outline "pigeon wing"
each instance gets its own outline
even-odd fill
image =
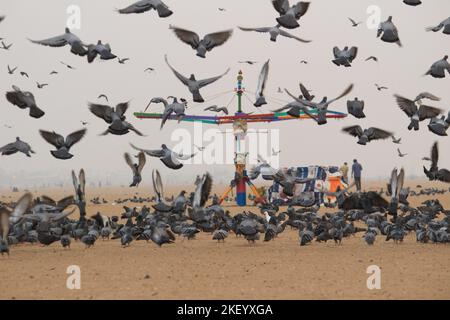
[[[82,129],[77,131],[76,131],[67,136],[65,142],[65,146],[70,149],[73,145],[79,142],[85,135],[87,131],[87,129]]]
[[[199,79],[198,84],[200,87],[201,88],[207,85],[211,84],[220,79],[227,74],[231,70],[228,68],[223,74],[218,76],[206,79],[200,80]]]
[[[205,44],[206,50],[210,51],[215,47],[219,46],[225,43],[231,36],[233,32],[233,30],[229,29],[231,30],[219,31],[221,32],[211,33],[206,35],[203,40]]]
[[[282,15],[286,13],[289,9],[289,1],[287,0],[272,0],[273,7],[274,7],[276,11],[280,13],[280,15]]]
[[[114,110],[109,106],[105,105],[95,104],[89,103],[89,108],[92,113],[98,117],[102,119],[108,123],[112,123],[112,114]]]
[[[361,137],[363,135],[363,131],[361,127],[362,126],[356,125],[355,126],[351,126],[343,128],[342,131],[347,133],[355,137]]]
[[[54,132],[44,131],[45,130],[40,130],[40,135],[50,144],[54,146],[59,149],[63,147],[65,142],[64,137]]]
[[[170,29],[172,29],[177,37],[183,42],[187,44],[191,45],[192,48],[195,49],[197,48],[200,42],[199,35],[194,32],[184,29],[172,26],[170,26]]]
[[[371,133],[368,135],[369,141],[373,140],[386,139],[392,136],[392,133],[378,128],[370,128]]]
[[[412,101],[408,99],[398,95],[395,95],[396,100],[399,107],[402,111],[403,111],[410,117],[414,116],[417,112],[417,108],[416,104]]]
[[[172,67],[168,61],[167,56],[166,54],[165,57],[165,61],[166,63],[172,71],[177,78],[186,86],[190,85],[189,84],[189,79],[184,76],[177,71]]]
[[[419,116],[419,120],[422,121],[426,119],[430,119],[438,116],[443,110],[434,107],[423,105],[421,105],[418,112]]]

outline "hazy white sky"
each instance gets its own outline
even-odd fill
[[[435,104],[448,112],[450,99],[450,78],[438,79],[422,76],[432,63],[449,53],[450,35],[425,32],[425,27],[436,25],[450,15],[450,2],[446,0],[425,0],[420,7],[409,7],[400,0],[341,0],[311,0],[310,11],[300,20],[301,27],[289,32],[314,42],[307,44],[280,37],[276,43],[269,41],[269,35],[242,31],[236,26],[259,27],[275,25],[277,14],[269,0],[165,0],[174,13],[170,18],[159,19],[154,11],[138,15],[120,15],[114,10],[133,3],[127,0],[65,1],[1,0],[0,15],[8,16],[0,25],[0,36],[14,44],[10,51],[0,51],[0,89],[4,93],[14,84],[33,92],[39,105],[46,111],[46,116],[38,120],[28,117],[26,112],[10,105],[2,93],[0,124],[0,145],[12,142],[17,135],[31,144],[37,153],[31,160],[21,155],[0,158],[0,185],[10,184],[13,178],[25,175],[41,181],[47,176],[61,177],[68,182],[70,169],[84,167],[89,177],[114,179],[125,184],[131,177],[123,158],[124,151],[131,151],[129,141],[146,148],[157,148],[164,142],[171,146],[170,135],[175,128],[186,128],[192,132],[193,124],[169,122],[161,132],[158,121],[135,119],[131,113],[143,110],[152,97],[173,95],[191,99],[189,92],[173,75],[164,62],[164,54],[168,54],[171,64],[186,76],[194,72],[199,79],[221,74],[228,66],[232,70],[221,80],[201,90],[205,99],[234,88],[237,71],[243,69],[245,86],[250,93],[255,91],[259,72],[263,62],[270,58],[270,72],[266,94],[270,103],[261,109],[266,112],[280,107],[280,101],[291,101],[286,95],[277,93],[278,86],[298,93],[298,82],[303,82],[319,98],[325,95],[332,99],[351,83],[355,83],[355,89],[349,96],[332,105],[330,109],[345,112],[347,99],[359,98],[365,100],[367,119],[358,120],[350,116],[344,120],[330,120],[327,126],[319,126],[311,120],[252,125],[254,129],[279,129],[281,151],[279,162],[282,167],[318,164],[335,165],[358,158],[363,165],[365,177],[386,177],[394,166],[403,166],[408,174],[422,174],[421,158],[428,154],[433,141],[440,140],[442,166],[450,167],[449,138],[439,138],[428,131],[426,122],[421,123],[421,132],[408,132],[409,119],[396,106],[393,93],[412,98],[422,91],[428,91],[443,98]],[[26,38],[41,39],[62,34],[69,16],[65,11],[70,4],[81,7],[81,30],[73,30],[84,42],[93,43],[100,39],[111,44],[114,54],[132,59],[122,66],[115,61],[87,63],[85,59],[72,55],[67,48],[49,48],[30,43]],[[97,136],[108,126],[89,112],[87,101],[98,102],[96,98],[101,93],[107,94],[112,104],[132,100],[127,119],[148,136],[138,137],[132,133],[125,136]],[[202,34],[232,28],[235,34],[226,44],[208,53],[206,59],[198,58],[190,47],[179,41],[169,29],[169,23]],[[73,148],[74,159],[64,162],[53,158],[49,152],[51,148],[38,134],[39,129],[54,130],[65,135],[81,128],[81,120],[89,122],[87,137]],[[176,172],[168,170],[156,159],[149,159],[143,178],[149,183],[152,168],[158,168],[168,181],[189,181],[198,173],[208,170],[215,174],[216,179],[228,181],[234,168],[229,165],[189,165]],[[347,17],[364,22],[369,16],[366,11],[370,5],[380,6],[382,21],[392,14],[404,47],[386,43],[376,38],[376,30],[369,30],[365,24],[353,29]],[[364,127],[374,126],[393,131],[397,137],[402,137],[401,151],[409,155],[400,159],[391,140],[374,142],[364,147],[356,144],[356,139],[341,133],[341,127],[358,124]],[[351,68],[339,68],[331,63],[333,46],[358,46],[359,54]],[[206,114],[202,109],[211,104],[226,105],[232,96],[226,94],[204,106],[190,105],[189,114]],[[6,73],[7,64],[29,73],[30,79]],[[262,63],[251,66],[238,64],[238,60],[255,60]],[[363,61],[371,54],[379,57],[380,63]],[[35,81],[50,83],[44,90],[37,90]],[[256,109],[244,98],[244,110],[250,112]],[[387,86],[389,90],[380,93],[375,88],[375,83]],[[64,69],[59,60],[72,64],[77,70]],[[151,75],[142,71],[149,66],[157,71]],[[152,110],[162,112],[162,105],[154,105]],[[60,71],[59,75],[49,76],[51,70]],[[299,64],[301,59],[309,60],[309,65]],[[226,12],[219,12],[218,7],[226,7]],[[5,124],[14,126],[9,130]]]

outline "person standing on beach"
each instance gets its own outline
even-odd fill
[[[361,191],[361,173],[363,169],[360,163],[358,163],[357,159],[355,159],[353,160],[352,171],[352,176],[356,185],[357,191]]]
[[[348,183],[348,174],[349,168],[347,162],[344,162],[344,163],[340,168],[339,170],[341,174],[343,182],[344,181],[347,185]]]

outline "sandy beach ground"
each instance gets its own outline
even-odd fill
[[[46,247],[27,244],[12,247],[10,256],[0,257],[0,299],[450,299],[450,245],[417,244],[413,233],[407,236],[403,244],[396,245],[380,236],[373,247],[367,246],[360,235],[344,239],[342,245],[336,246],[333,242],[312,244],[304,247],[299,247],[297,231],[287,229],[276,240],[266,243],[260,241],[251,246],[242,238],[236,238],[232,233],[224,244],[218,244],[206,233],[199,234],[196,240],[189,241],[178,239],[175,244],[158,247],[152,243],[134,241],[129,248],[122,248],[119,241],[106,241],[98,240],[93,248],[87,250],[82,243],[73,243],[70,250],[64,250],[58,242]],[[106,198],[110,203],[103,205],[88,205],[88,211],[90,215],[99,211],[107,215],[114,215],[122,212],[122,205],[111,205],[112,199],[132,197],[137,191],[141,197],[153,195],[151,187],[144,186],[136,190],[125,188],[89,188],[87,192],[90,199],[97,196]],[[368,277],[367,268],[372,265],[380,266],[381,272],[381,290],[368,290],[366,283]],[[69,290],[66,285],[68,267],[74,265],[79,266],[81,271],[81,289]],[[46,194],[56,199],[72,193],[71,189],[40,190],[35,195]],[[0,200],[5,201],[18,198],[22,194],[3,190],[0,194]],[[439,199],[445,208],[450,209],[450,193],[433,197]],[[428,188],[431,183],[420,181],[410,181],[406,183],[415,190],[418,184]],[[385,188],[385,182],[372,182],[365,186],[369,189]],[[233,214],[247,210],[259,211],[251,206],[245,208],[227,207]],[[411,205],[417,205],[430,197],[410,197]],[[448,185],[434,183],[435,187],[448,189]],[[224,187],[215,187],[213,192],[221,193]],[[180,191],[172,188],[167,194]]]

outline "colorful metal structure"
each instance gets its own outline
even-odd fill
[[[302,112],[299,117],[293,117],[284,112],[280,113],[250,114],[243,112],[242,103],[242,98],[245,92],[243,85],[243,74],[240,70],[237,77],[237,85],[233,92],[237,98],[237,112],[233,115],[220,116],[194,115],[186,115],[180,120],[186,122],[199,122],[207,124],[223,125],[224,124],[233,124],[235,139],[235,156],[234,160],[235,166],[235,176],[232,180],[229,187],[220,199],[221,203],[235,187],[236,191],[236,204],[240,206],[245,206],[247,197],[246,194],[246,186],[248,185],[255,196],[255,202],[266,202],[264,196],[260,195],[256,187],[251,181],[247,174],[246,166],[247,160],[247,153],[243,143],[246,137],[248,123],[261,123],[265,122],[269,123],[274,122],[299,119],[312,119]],[[137,112],[133,114],[140,119],[162,119],[162,113],[149,113]],[[329,110],[326,118],[337,119],[345,118],[347,114]],[[175,115],[171,115],[168,120],[178,120]],[[312,115],[316,114],[317,110],[309,110]]]

